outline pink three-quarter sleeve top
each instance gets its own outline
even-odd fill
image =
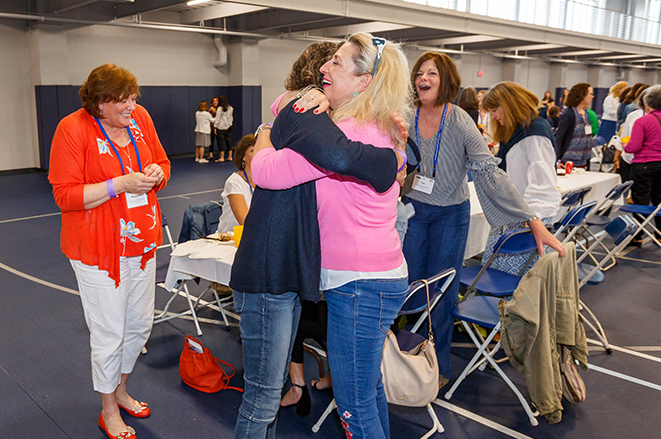
[[[316,167],[295,151],[285,148],[277,151],[271,147],[261,151],[253,158],[252,165],[253,180],[259,187],[275,190],[286,189],[316,179],[316,187],[321,245],[321,265],[323,269],[364,272],[379,272],[397,269],[403,262],[400,241],[395,228],[399,188],[396,183],[385,193],[379,194],[368,184],[350,177],[344,177]],[[349,139],[384,148],[394,148],[389,136],[381,132],[375,124],[357,125],[353,119],[347,119],[337,124]]]

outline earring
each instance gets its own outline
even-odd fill
[[[102,117],[103,114],[102,109],[99,108],[99,113]]]
[[[358,94],[358,92],[354,91],[352,96],[355,98]]]
[[[241,162],[241,168],[242,170],[245,169],[245,162],[243,159]]]

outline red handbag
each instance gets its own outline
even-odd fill
[[[234,367],[230,364],[214,357],[208,348],[204,347],[201,342],[191,336],[185,336],[185,345],[180,357],[179,366],[181,378],[186,384],[195,389],[207,393],[214,393],[224,389],[232,389],[243,392],[240,388],[228,386],[229,380],[235,373]],[[220,364],[221,363],[229,367],[232,371],[230,375],[226,374]]]

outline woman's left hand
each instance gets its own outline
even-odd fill
[[[159,186],[162,182],[165,176],[165,174],[161,167],[157,163],[153,163],[144,168],[143,172],[146,177],[153,177],[157,178],[155,186]]]
[[[565,250],[563,244],[549,231],[541,220],[537,219],[529,221],[529,225],[535,238],[540,256],[544,256],[544,246],[547,245],[554,249],[558,252],[560,257],[565,256]]]
[[[325,95],[320,91],[315,89],[311,89],[303,96],[296,101],[293,106],[294,110],[299,113],[303,113],[313,108],[317,107],[314,112],[314,114],[319,114],[328,110],[330,105]]]

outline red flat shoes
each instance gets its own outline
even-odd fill
[[[149,417],[151,413],[147,403],[142,402],[138,402],[141,408],[139,411],[137,411],[131,410],[119,404],[118,405],[119,408],[124,410],[128,414],[131,416],[138,418],[144,418]]]
[[[98,422],[99,426],[105,433],[110,439],[137,439],[135,432],[132,427],[128,427],[128,431],[121,432],[119,435],[115,436],[111,435],[108,431],[105,424],[102,413],[101,412]]]

